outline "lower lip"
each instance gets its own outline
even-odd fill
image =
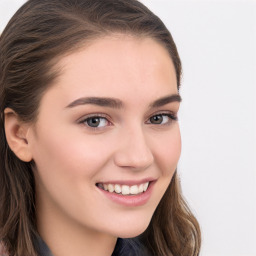
[[[155,183],[155,181],[151,181],[153,182],[150,182],[148,189],[144,192],[140,194],[136,195],[124,195],[113,192],[112,193],[104,190],[98,187],[99,190],[107,197],[114,202],[121,205],[133,207],[137,206],[141,206],[147,203],[149,200],[153,190],[153,187]]]

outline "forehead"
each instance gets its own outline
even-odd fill
[[[128,99],[130,94],[135,100],[135,95],[153,94],[150,96],[161,97],[165,94],[177,93],[177,83],[175,71],[171,58],[166,48],[156,41],[150,38],[143,38],[125,35],[119,35],[117,36],[110,36],[98,39],[84,46],[59,60],[56,67],[61,70],[60,75],[51,90],[59,90],[64,96],[64,93],[71,102],[75,97],[88,96],[93,96],[114,97],[124,97]]]

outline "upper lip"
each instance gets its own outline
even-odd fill
[[[95,184],[111,184],[128,185],[137,185],[142,184],[147,182],[151,182],[157,180],[154,178],[143,178],[145,179],[135,180],[111,180],[98,182]]]

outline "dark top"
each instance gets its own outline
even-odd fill
[[[137,238],[129,239],[122,239],[118,238],[116,246],[112,256],[150,256],[150,254],[142,244],[141,244]],[[54,256],[44,241],[38,236],[36,240],[35,241],[35,246],[39,256]]]
[[[44,241],[38,236],[36,239],[34,244],[39,256],[53,256],[53,255],[48,247]]]

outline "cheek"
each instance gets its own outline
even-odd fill
[[[51,177],[51,179],[57,179],[61,176],[61,180],[69,182],[78,183],[83,180],[90,179],[99,172],[100,172],[111,157],[111,141],[106,141],[107,139],[95,137],[96,136],[86,136],[81,130],[78,132],[74,132],[68,131],[63,128],[49,131],[41,129],[40,133],[40,137],[35,141],[33,149],[34,159],[38,170],[41,176],[47,177]]]
[[[47,198],[47,204],[52,201],[60,205],[64,209],[72,215],[75,212],[84,211],[79,208],[82,200],[90,205],[96,203],[88,196],[95,188],[95,183],[94,179],[104,166],[109,157],[108,150],[99,146],[102,145],[102,140],[97,140],[83,136],[78,136],[74,133],[59,129],[53,130],[49,133],[40,130],[40,138],[38,137],[35,142],[33,147],[34,159],[36,166],[36,175],[38,190],[38,194],[41,194],[40,202],[45,202],[45,198]],[[69,133],[69,137],[65,135]]]
[[[171,133],[167,134],[163,134],[161,138],[160,137],[157,143],[156,141],[154,148],[154,152],[156,163],[160,168],[163,174],[163,175],[172,176],[177,166],[180,157],[181,151],[181,139],[180,132],[178,124],[169,132]]]

